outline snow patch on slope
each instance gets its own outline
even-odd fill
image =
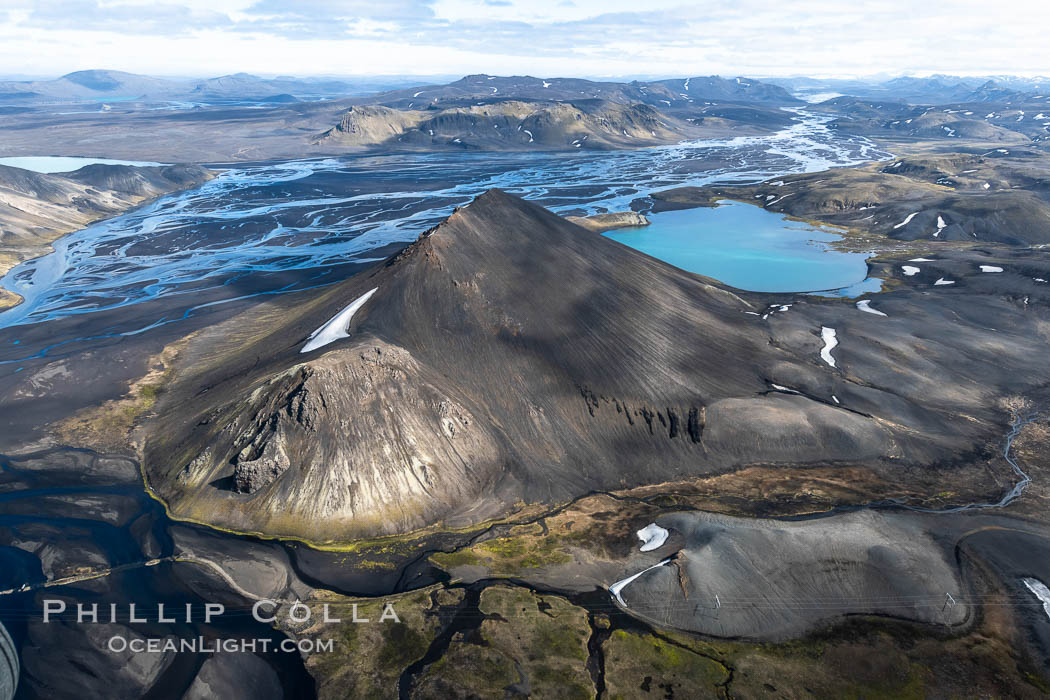
[[[836,367],[836,359],[831,355],[831,351],[838,345],[836,330],[828,327],[821,327],[821,336],[824,342],[824,346],[820,353],[821,359],[833,368]]]
[[[347,330],[350,322],[355,313],[368,301],[378,288],[373,289],[359,297],[311,334],[300,352],[306,353],[324,346],[340,339],[349,337]]]
[[[669,536],[668,530],[653,523],[652,523],[636,532],[637,537],[643,542],[639,550],[645,552],[654,550],[662,546]]]
[[[856,303],[857,308],[862,311],[868,313],[883,316],[888,316],[884,313],[875,309],[871,308],[870,304],[870,300],[861,300]]]

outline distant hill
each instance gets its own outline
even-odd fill
[[[1022,103],[1034,97],[1032,94],[1020,91],[1001,85],[994,81],[989,80],[967,95],[961,102]]]
[[[200,81],[195,84],[189,94],[190,98],[206,100],[255,99],[274,101],[276,97],[304,98],[309,97],[341,97],[357,93],[361,90],[357,84],[339,80],[302,79],[286,76],[268,79],[246,73],[238,73]]]
[[[441,147],[494,150],[587,149],[627,148],[673,142],[709,135],[712,127],[724,129],[728,123],[717,118],[707,124],[687,121],[665,114],[646,104],[626,104],[596,99],[581,99],[570,102],[532,102],[509,99],[476,105],[420,109],[397,109],[381,105],[363,105],[351,107],[342,117],[339,123],[321,135],[315,143],[356,147],[386,146],[395,148],[414,147],[426,148]]]
[[[87,70],[70,73],[54,80],[32,81],[11,81],[0,83],[0,93],[7,99],[39,99],[62,100],[112,98],[137,98],[147,95],[154,96],[171,95],[180,89],[180,83],[165,79],[111,70]]]
[[[691,100],[739,102],[753,102],[771,104],[793,104],[802,102],[782,87],[767,82],[741,77],[729,79],[713,76],[658,81],[649,85],[662,85],[680,99]]]
[[[802,104],[782,87],[746,78],[728,79],[714,76],[646,82],[601,82],[575,78],[540,78],[529,76],[511,76],[507,77],[477,74],[444,85],[425,85],[373,95],[368,101],[401,109],[424,108],[430,105],[467,104],[473,101],[497,98],[552,101],[570,101],[584,99],[597,99],[624,104],[642,103],[661,109],[695,106],[714,101],[779,105]]]
[[[959,139],[974,140],[990,144],[1013,144],[1046,141],[1050,132],[1050,100],[1044,97],[1037,100],[1032,96],[989,85],[967,95],[969,101],[944,105],[926,106],[845,96],[834,98],[812,107],[813,111],[823,111],[836,117],[829,125],[836,129],[869,136],[915,139]]]

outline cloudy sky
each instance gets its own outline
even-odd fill
[[[477,72],[549,76],[728,75],[867,75],[873,72],[1050,75],[1050,3],[1046,0],[927,0],[714,0],[305,0],[0,0],[0,71],[6,74],[56,75],[78,69],[107,68],[162,75],[207,76],[243,71],[265,74],[327,75],[462,74]]]

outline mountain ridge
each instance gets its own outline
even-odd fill
[[[339,144],[352,147],[422,148],[455,147],[467,149],[589,149],[626,148],[675,142],[729,131],[729,121],[717,119],[687,121],[663,114],[645,104],[627,105],[600,100],[580,100],[573,102],[528,102],[508,100],[488,104],[419,110],[403,110],[377,105],[352,106],[341,118],[339,123],[316,138],[314,144]]]

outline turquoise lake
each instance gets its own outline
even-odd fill
[[[648,215],[651,223],[648,227],[614,230],[603,235],[682,269],[714,278],[739,289],[762,292],[810,292],[834,290],[836,295],[851,296],[879,290],[882,280],[867,278],[866,253],[842,253],[827,245],[841,237],[833,231],[790,220],[783,216],[750,204],[725,201],[718,206],[664,212]]]

